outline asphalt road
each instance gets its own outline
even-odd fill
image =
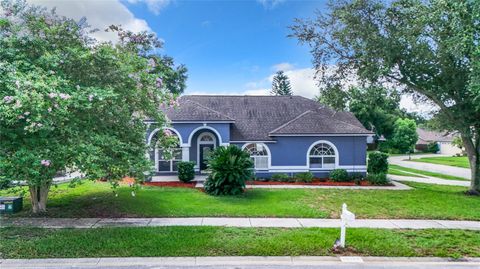
[[[25,268],[37,268],[48,269],[52,268],[59,269],[69,269],[73,268],[78,269],[91,269],[95,268],[108,269],[166,269],[187,269],[191,268],[204,269],[311,269],[315,268],[336,269],[348,269],[352,268],[371,269],[434,269],[449,269],[480,268],[480,264],[459,263],[441,264],[434,263],[430,264],[414,263],[377,263],[373,264],[365,263],[358,264],[340,263],[335,264],[333,263],[329,263],[313,265],[307,265],[303,266],[299,265],[251,265],[247,266],[243,265],[227,265],[205,266],[143,266],[139,265],[121,266],[112,266],[102,267],[93,266],[80,267],[68,265],[59,267],[58,265],[50,267],[11,267],[7,266],[2,268],[8,269],[16,268],[14,269]]]

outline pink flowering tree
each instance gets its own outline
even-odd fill
[[[164,81],[169,80],[168,73],[162,74],[158,72],[158,59],[151,55],[152,50],[163,45],[153,34],[145,32],[133,33],[113,25],[107,30],[118,33],[118,42],[97,42],[89,36],[90,32],[85,20],[76,21],[56,15],[55,12],[28,5],[23,2],[2,1],[0,12],[0,176],[14,183],[26,184],[29,188],[33,213],[46,211],[48,194],[55,175],[61,171],[69,170],[81,172],[87,179],[106,179],[114,186],[126,175],[142,181],[151,170],[152,164],[146,157],[145,133],[147,128],[142,120],[146,117],[154,119],[161,125],[165,119],[158,109],[161,105],[168,106],[176,103],[174,95],[166,89]]]

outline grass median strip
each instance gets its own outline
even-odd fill
[[[464,168],[470,168],[469,162],[467,157],[421,157],[423,158],[413,159],[410,161],[429,163],[437,164],[446,165]]]
[[[335,255],[330,248],[339,235],[339,229],[313,228],[282,229],[278,228],[238,228],[216,227],[156,227],[154,228],[119,228],[75,229],[6,228],[0,229],[0,258],[56,258],[97,257],[122,257],[171,256],[236,256]],[[449,257],[480,256],[480,231],[442,230],[397,230],[375,229],[358,229],[350,228],[347,233],[348,250],[342,254],[349,255],[382,256],[430,256]]]
[[[480,197],[464,195],[465,187],[447,186],[407,182],[414,189],[401,191],[383,190],[308,189],[248,189],[244,194],[236,196],[210,196],[197,189],[160,187],[142,187],[133,198],[131,194],[131,189],[127,186],[121,186],[118,190],[118,198],[113,195],[109,184],[101,182],[87,182],[75,188],[70,188],[65,184],[53,189],[49,198],[47,216],[52,217],[205,217],[295,217],[318,218],[339,218],[342,203],[347,203],[350,210],[360,218],[450,219],[467,220],[480,220]],[[28,197],[24,200],[24,210],[12,217],[23,217],[31,215]]]
[[[405,167],[397,165],[390,164],[389,167],[389,172],[390,174],[390,170],[394,170],[402,172],[407,175],[405,176],[412,176],[412,174],[408,175],[408,172],[417,174],[425,176],[434,177],[442,179],[451,180],[461,180],[465,181],[469,179],[460,177],[452,176],[434,172],[421,170],[410,168]]]

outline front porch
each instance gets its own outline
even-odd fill
[[[164,159],[162,155],[163,151],[161,147],[156,146],[148,152],[148,157],[154,162],[155,168],[156,176],[165,176],[168,178],[176,178],[177,168],[177,164],[182,161],[189,161],[195,163],[195,173],[202,174],[207,168],[207,163],[208,157],[213,150],[220,145],[227,145],[230,143],[224,143],[220,133],[214,128],[205,125],[192,130],[188,135],[182,130],[178,131],[177,129],[171,128],[158,128],[152,131],[148,136],[147,141],[148,145],[153,145],[157,143],[159,131],[163,131],[165,136],[166,135],[174,136],[178,138],[178,147],[173,150],[173,159]]]

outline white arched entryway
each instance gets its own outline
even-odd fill
[[[210,132],[204,131],[198,135],[197,142],[197,162],[199,170],[203,170],[207,169],[207,165],[206,164],[209,154],[215,149],[217,144],[215,135]]]

